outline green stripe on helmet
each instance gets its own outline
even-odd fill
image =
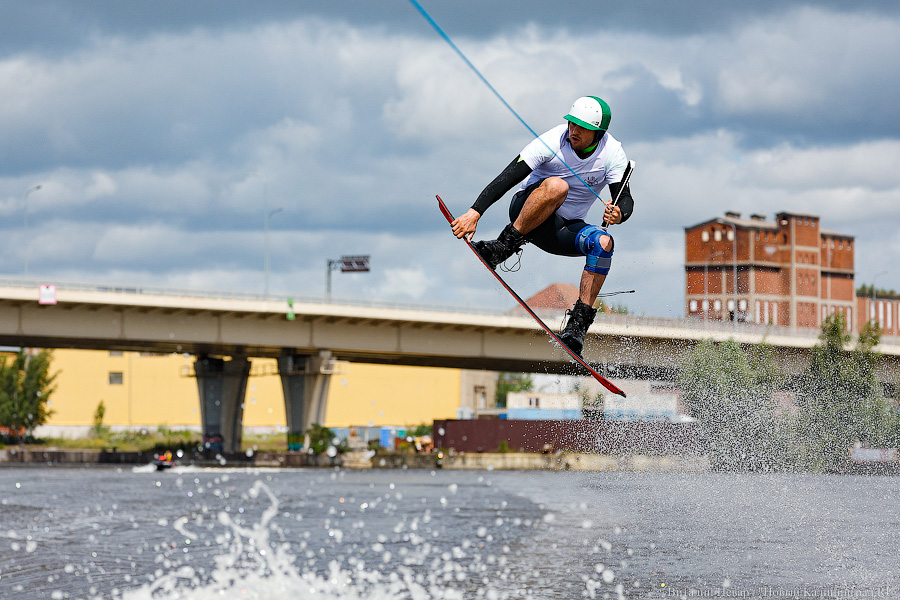
[[[608,129],[611,118],[611,110],[608,104],[602,99],[598,97],[594,96],[588,96],[595,100],[600,104],[602,113],[602,120],[600,125],[599,130],[605,131]]]

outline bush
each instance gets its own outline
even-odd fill
[[[784,470],[792,467],[795,460],[789,445],[793,436],[790,419],[777,417],[773,393],[779,387],[770,346],[759,346],[745,352],[733,339],[719,344],[705,339],[697,346],[683,372],[679,383],[690,415],[697,419],[702,440],[710,457],[711,464],[716,470],[733,471]]]
[[[103,422],[105,415],[105,405],[102,399],[98,404],[94,414],[92,431],[96,438],[106,438],[109,434],[109,426],[104,426]]]
[[[507,440],[501,440],[498,446],[497,453],[510,453],[515,451],[510,448],[509,444]]]
[[[20,349],[14,357],[0,361],[0,427],[6,428],[11,441],[18,441],[29,437],[37,426],[45,424],[54,411],[47,410],[47,403],[55,390],[54,384],[57,374],[50,375],[50,365],[52,358],[52,352],[48,350],[40,350],[37,354],[26,353],[25,349]]]
[[[335,434],[328,428],[314,422],[307,431],[309,442],[308,450],[315,455],[326,453],[329,447],[334,446],[338,453],[346,452],[349,449],[339,440],[337,440]]]
[[[802,409],[800,424],[804,444],[809,450],[813,469],[835,470],[848,460],[849,448],[858,442],[874,447],[897,447],[900,421],[894,408],[884,397],[875,373],[877,355],[873,350],[880,340],[880,330],[874,322],[867,323],[860,334],[856,348],[852,351],[844,350],[850,340],[841,314],[833,314],[823,324],[819,343],[813,350],[810,366],[798,383],[798,403]]]

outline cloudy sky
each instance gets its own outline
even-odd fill
[[[326,261],[348,254],[371,254],[372,273],[332,275],[335,298],[493,308],[509,308],[510,300],[449,231],[433,200],[438,192],[457,214],[466,210],[480,191],[532,138],[406,0],[118,0],[0,0],[0,279],[28,280],[131,285],[193,290],[263,293],[265,284],[265,222],[269,216],[270,293],[320,299],[325,293]],[[732,210],[769,216],[782,210],[819,214],[825,228],[856,236],[856,281],[900,290],[900,175],[900,2],[890,1],[634,2],[505,0],[420,0],[423,5],[492,84],[538,133],[555,126],[578,95],[602,95],[613,108],[611,130],[637,165],[632,185],[637,207],[630,222],[613,230],[618,244],[606,291],[636,289],[623,301],[633,313],[661,316],[683,315],[683,228]],[[556,281],[578,281],[582,260],[551,257],[526,246],[521,270],[509,278],[525,297]],[[479,237],[494,237],[506,222],[505,199],[490,209],[479,225]]]

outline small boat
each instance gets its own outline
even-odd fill
[[[175,461],[171,452],[172,451],[167,451],[164,453],[156,456],[154,460],[154,464],[157,471],[162,471],[170,468],[176,465]]]

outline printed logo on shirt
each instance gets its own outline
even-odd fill
[[[582,179],[590,186],[593,187],[597,186],[602,183],[602,179],[601,179],[594,175],[590,175]]]

